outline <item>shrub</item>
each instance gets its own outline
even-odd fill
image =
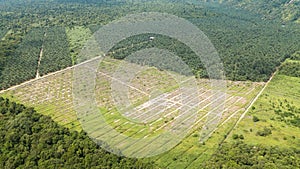
[[[260,119],[256,116],[253,116],[253,122],[258,122],[259,120]]]
[[[270,128],[264,127],[264,129],[257,132],[256,135],[263,136],[264,136],[264,137],[272,134],[272,132]]]
[[[232,134],[234,135],[232,136],[234,140],[238,139],[239,137],[240,136],[236,134]]]

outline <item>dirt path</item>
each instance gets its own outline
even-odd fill
[[[43,47],[45,46],[42,45],[39,56],[37,69],[36,72],[36,78],[39,78],[40,77],[39,70],[40,65],[42,56],[43,56]]]
[[[11,90],[13,90],[17,88],[31,83],[41,79],[46,78],[50,76],[52,76],[56,74],[62,73],[62,72],[70,70],[74,68],[88,63],[99,59],[105,56],[99,56],[97,57],[96,57],[87,61],[81,63],[73,66],[68,67],[64,69],[51,73],[48,74],[41,77],[32,79],[22,83],[18,85],[13,86],[4,90],[1,90],[0,93],[1,94]]]
[[[46,32],[44,32],[43,38],[43,42],[40,50],[38,62],[36,73],[36,78],[40,78],[39,70],[41,61],[43,54],[44,45],[46,34]]]
[[[264,86],[256,96],[249,104],[247,108],[243,113],[235,124],[232,128],[226,135],[228,135],[223,139],[222,143],[225,139],[226,141],[227,136],[234,130],[232,129],[235,129],[239,123],[245,116],[250,109],[257,100],[261,95],[264,91],[273,78],[277,73],[278,69],[276,69],[276,70],[272,75],[268,81],[266,82]],[[240,109],[236,111],[226,119],[212,131],[209,133],[209,137],[210,136],[217,130],[221,127],[232,118],[242,109]],[[247,94],[246,95],[250,93],[253,89],[251,91],[247,92]]]
[[[32,79],[29,80],[22,83],[8,88],[0,91],[0,94],[4,93],[10,90],[12,90],[25,85],[40,79],[44,78],[60,73],[74,68],[88,63],[96,60],[100,60],[103,57],[105,57],[105,54],[100,56],[95,57],[91,59],[80,63],[66,68],[55,72],[50,73],[41,77],[39,73],[39,69],[41,58],[42,60],[43,51],[43,47],[42,45],[41,51],[39,57],[38,65],[36,73],[36,78]],[[115,51],[111,52],[106,55],[109,55],[115,53],[117,51],[121,50],[125,50],[128,48],[122,48]],[[144,43],[146,43],[149,41],[144,41],[135,45],[139,45]],[[46,33],[43,35],[46,36]]]
[[[230,130],[227,134],[226,132],[226,137],[221,141],[219,145],[223,145],[222,144],[227,138],[233,130],[237,127],[240,122],[245,116],[253,105],[261,95],[267,87],[270,82],[271,82],[274,77],[278,72],[279,68],[276,68],[276,70],[272,75],[268,81],[266,82],[264,86],[256,96],[249,104],[247,108],[240,117],[235,124]],[[215,129],[214,131],[209,134],[211,134],[223,125],[223,122],[221,125],[216,128]],[[228,119],[224,120],[226,121],[230,120]],[[238,112],[233,113],[235,114]],[[233,117],[228,117],[230,118],[234,117],[232,116]]]
[[[261,95],[267,87],[268,85],[276,74],[277,74],[278,70],[278,67],[275,72],[274,72],[270,78],[261,90],[256,96],[250,103],[246,110],[244,112],[240,117],[239,119],[234,126],[232,130],[237,127],[237,126],[240,122],[245,116],[253,105]]]

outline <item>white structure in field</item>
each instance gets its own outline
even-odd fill
[[[155,37],[151,37],[153,36],[149,37],[150,42],[151,41],[155,39]]]

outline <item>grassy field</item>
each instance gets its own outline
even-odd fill
[[[132,114],[127,116],[119,112],[113,101],[111,84],[114,72],[122,61],[108,58],[102,61],[98,68],[95,90],[96,96],[96,100],[99,110],[105,118],[108,124],[112,126],[114,130],[130,137],[138,138],[158,135],[168,129],[179,115],[180,104],[176,103],[176,99],[180,96],[179,87],[174,77],[174,73],[159,70],[153,67],[148,67],[137,73],[135,77],[131,79],[130,84],[123,84],[130,88],[127,94],[130,102],[139,113]],[[191,101],[191,106],[195,106],[199,110],[197,118],[191,130],[183,140],[175,147],[169,151],[160,155],[149,158],[150,161],[154,161],[160,168],[197,168],[201,165],[203,161],[207,160],[223,141],[225,136],[231,129],[237,120],[247,107],[249,103],[261,89],[264,83],[240,82],[227,81],[227,89],[225,109],[217,129],[211,135],[207,141],[200,143],[202,129],[207,120],[208,112],[213,108],[210,107],[211,89],[209,80],[205,79],[196,79],[198,95],[192,94],[188,94],[186,99]],[[23,103],[27,106],[33,106],[40,113],[51,116],[57,122],[62,125],[77,131],[82,130],[80,123],[77,118],[73,103],[72,79],[73,69],[68,69],[56,74],[51,74],[20,86],[1,93],[2,96],[10,98],[14,101]],[[139,120],[148,119],[150,121],[142,122],[129,121],[128,117]],[[159,107],[163,101],[167,105],[173,105],[168,107]],[[162,96],[165,95],[165,98],[154,102],[154,100]],[[196,98],[200,100],[197,102],[192,101]],[[189,79],[186,77],[179,77],[182,79]],[[187,123],[189,116],[186,116]]]
[[[73,66],[76,62],[76,55],[77,57],[79,53],[82,48],[86,42],[92,35],[92,33],[89,28],[84,27],[80,26],[75,26],[71,28],[67,27],[66,30],[67,35],[70,49],[70,54],[72,58],[72,60]]]
[[[234,135],[243,135],[245,143],[254,144],[258,144],[266,146],[277,146],[285,148],[293,147],[294,148],[300,148],[300,122],[299,118],[300,110],[300,78],[285,75],[286,69],[284,67],[280,69],[285,71],[279,71],[272,80],[269,85],[260,97],[253,106],[250,111],[233,132],[231,136],[225,141],[230,142],[237,139]],[[295,63],[296,61],[288,60],[281,65],[286,66],[291,62]],[[298,61],[298,67],[300,64]]]

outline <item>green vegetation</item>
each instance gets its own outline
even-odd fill
[[[44,75],[51,72],[60,70],[69,66],[71,66],[71,58],[69,55],[69,50],[68,43],[66,35],[64,28],[61,27],[57,28],[51,28],[47,29],[37,28],[30,30],[22,40],[22,41],[17,47],[14,43],[14,46],[8,46],[19,40],[14,37],[10,37],[11,35],[6,39],[2,42],[4,50],[0,54],[4,54],[2,55],[5,56],[0,59],[0,64],[4,66],[0,68],[1,71],[0,76],[0,88],[6,88],[18,84],[36,77],[37,70],[39,70],[40,75]],[[40,58],[40,65],[38,65]]]
[[[2,39],[5,35],[7,33],[7,29],[0,29],[0,40],[2,40]]]
[[[51,119],[50,117],[39,114],[32,108],[27,108],[23,105],[12,102],[7,99],[0,97],[0,150],[1,154],[0,159],[0,167],[3,168],[153,168],[153,165],[142,160],[132,159],[118,156],[101,149],[99,145],[95,143],[83,132],[70,131],[69,129],[60,126]]]
[[[293,72],[295,71],[290,67],[290,63],[299,64],[293,68],[299,67],[300,63],[297,61],[287,59],[281,66],[278,73],[275,76],[261,96],[255,103],[248,114],[231,133],[210,159],[203,164],[204,168],[299,168],[300,164],[299,161],[300,157],[299,142],[300,135],[299,120],[299,104],[300,106],[299,98],[300,78],[294,77]]]
[[[261,136],[267,136],[272,134],[272,132],[270,128],[264,127],[264,129],[262,130],[257,131],[256,135]]]
[[[72,70],[64,71],[63,72],[48,76],[49,77],[38,79],[33,81],[27,85],[20,86],[15,90],[11,90],[2,94],[4,97],[8,97],[12,100],[24,104],[29,107],[34,107],[36,111],[44,115],[50,116],[55,121],[59,124],[72,130],[81,131],[82,129],[78,120],[77,119],[76,112],[73,108],[72,91]]]
[[[2,96],[26,106],[0,98],[0,168],[153,168],[153,163],[161,168],[300,168],[300,54],[299,50],[300,38],[300,0],[275,0],[271,2],[266,0],[199,0],[181,1],[177,0],[123,1],[91,0],[33,0],[29,2],[20,0],[0,0],[0,90],[5,89],[40,76],[45,76],[0,93]],[[200,79],[208,77],[201,61],[189,47],[175,39],[158,34],[143,34],[127,38],[117,44],[110,50],[111,57],[106,59],[100,64],[98,69],[95,90],[97,106],[109,125],[119,132],[127,136],[140,138],[159,134],[170,127],[180,112],[176,106],[164,110],[168,114],[160,114],[158,120],[148,124],[129,121],[118,110],[112,99],[111,76],[125,57],[142,49],[155,47],[168,50],[180,56],[184,62],[188,64],[196,76],[202,101],[198,117],[193,128],[181,142],[169,151],[151,158],[138,160],[119,157],[103,150],[83,132],[74,108],[72,76],[73,69],[62,70],[79,62],[77,56],[87,40],[102,26],[123,16],[141,12],[164,12],[188,19],[207,35],[216,48],[224,65],[228,88],[226,99],[226,108],[216,129],[205,142],[199,142],[204,133],[210,133],[212,129],[204,130],[205,116],[209,112],[208,103],[210,88],[208,79]],[[171,94],[178,97],[176,81],[166,71],[174,71],[171,62],[167,65],[152,67],[153,65],[137,61],[140,65],[148,66],[147,71],[141,72],[131,81],[132,85],[127,94],[132,107],[138,107],[161,94]],[[277,73],[262,94],[237,126],[236,122],[265,83],[260,81],[267,81],[278,68]],[[144,110],[161,111],[149,103]],[[149,40],[149,36],[154,36],[155,40]],[[46,75],[60,70],[57,74]]]
[[[300,59],[300,51],[298,51],[294,53],[291,57],[292,60],[296,60],[299,61]]]
[[[19,46],[18,44],[20,43],[21,39],[19,33],[14,33],[16,34],[9,34],[7,35],[5,40],[0,40],[0,80],[0,89],[3,90],[5,85],[7,87],[13,84],[5,84],[3,79],[6,75],[4,74],[3,76],[3,71],[9,68],[4,68],[8,65],[7,60],[15,55],[14,54],[14,53]]]
[[[66,31],[68,38],[70,49],[70,54],[72,58],[72,60],[73,66],[76,62],[76,58],[80,51],[84,46],[88,39],[91,38],[92,34],[92,33],[88,28],[80,26],[73,26],[75,27],[67,28],[66,27]]]
[[[253,122],[258,122],[259,120],[260,119],[256,116],[253,116]]]
[[[226,77],[231,80],[237,80],[266,81],[279,65],[282,61],[291,56],[295,52],[299,50],[300,36],[298,25],[287,22],[283,28],[280,20],[264,20],[261,15],[242,9],[237,9],[225,4],[220,4],[212,2],[206,2],[192,1],[188,2],[170,1],[148,1],[143,3],[127,1],[79,1],[81,0],[51,1],[33,2],[24,4],[19,1],[14,0],[2,3],[6,5],[0,6],[2,21],[0,25],[1,30],[11,30],[11,34],[5,40],[1,41],[0,63],[8,65],[12,62],[14,54],[19,56],[18,51],[23,49],[16,50],[16,45],[21,42],[26,43],[31,38],[35,38],[41,40],[42,36],[37,34],[32,34],[37,28],[41,30],[45,29],[46,36],[44,38],[44,55],[42,58],[39,72],[41,76],[64,68],[76,63],[76,58],[82,47],[91,34],[104,25],[129,13],[148,12],[165,12],[182,17],[190,21],[206,34],[215,46],[223,62],[225,69]],[[120,44],[119,47],[130,44],[129,48],[125,51],[119,51],[117,58],[124,58],[125,55],[137,50],[153,46],[170,50],[183,57],[183,59],[193,70],[194,74],[200,77],[208,77],[202,65],[201,61],[185,46],[181,43],[173,39],[157,35],[158,39],[151,44],[147,43],[137,45],[146,37],[142,35],[136,39],[133,47],[131,47],[132,38],[128,38],[127,43]],[[31,69],[29,75],[24,75],[17,72],[9,76],[16,80],[11,81],[6,79],[1,80],[0,88],[7,88],[13,85],[26,81],[35,77],[32,72],[37,71],[35,66],[32,65],[25,69]],[[28,46],[26,50],[35,52],[35,48],[41,48],[40,43],[31,50]],[[7,71],[4,73],[1,66],[0,74],[7,74]]]
[[[5,61],[3,64],[2,70],[0,74],[0,88],[6,88],[18,84],[27,80],[32,79],[35,77],[38,65],[38,61],[41,49],[43,42],[43,37],[44,33],[43,29],[32,29],[25,37],[22,41],[18,46],[16,50],[12,52],[8,51],[2,52],[5,54],[12,54],[4,57]],[[14,50],[14,48],[8,47],[8,49],[11,48],[10,50]]]
[[[228,133],[236,121],[238,117],[242,114],[244,109],[255,96],[262,86],[262,83],[227,81],[228,89],[228,97],[226,103],[226,109],[221,120],[218,130],[203,144],[199,143],[201,128],[205,122],[206,118],[200,118],[206,115],[209,108],[206,108],[199,112],[199,116],[195,125],[186,138],[179,144],[171,150],[158,156],[152,157],[146,160],[153,162],[160,168],[193,168],[197,168],[215,152],[224,139],[224,133]],[[81,131],[82,129],[77,119],[76,112],[74,109],[72,93],[72,70],[65,70],[65,71],[39,79],[28,84],[8,91],[2,94],[4,96],[25,104],[27,106],[34,106],[39,113],[50,116],[57,123],[72,130]],[[155,120],[148,124],[135,123],[125,118],[116,108],[112,99],[110,83],[110,77],[114,73],[115,67],[118,67],[121,61],[116,59],[106,58],[100,64],[98,70],[98,77],[96,81],[95,93],[97,97],[96,100],[100,111],[106,119],[107,123],[117,131],[127,136],[140,138],[146,136],[154,136],[166,130],[171,125],[178,113],[176,105],[166,110],[166,113],[162,114],[160,120]],[[176,91],[176,81],[165,71],[152,67],[137,74],[135,78],[131,81],[131,85],[149,94],[154,94],[154,96],[146,96],[133,89],[129,89],[129,101],[136,106],[140,106],[143,103],[158,96],[159,94],[173,92],[174,96],[178,95]],[[209,80],[205,79],[197,79],[202,97],[202,101],[209,97],[210,85]],[[201,106],[206,106],[209,102],[207,99]],[[162,116],[169,112],[174,112],[166,117]],[[154,89],[158,89],[161,93],[156,94]],[[241,141],[244,137],[239,134],[239,138]]]
[[[72,61],[70,55],[69,47],[65,30],[63,27],[56,27],[48,29],[47,30],[45,34],[45,38],[43,46],[43,55],[41,59],[41,64],[39,68],[40,74],[41,75],[43,75],[63,69],[72,65]]]
[[[182,59],[182,61],[186,63],[192,70],[194,74],[201,78],[209,78],[202,63],[200,57],[195,54],[190,48],[183,43],[177,40],[163,35],[155,34],[143,34],[139,35],[133,36],[122,41],[116,45],[111,49],[111,53],[113,51],[112,57],[116,59],[123,59],[133,53],[146,48],[154,48],[164,49],[175,54]],[[159,58],[157,63],[152,63],[156,61],[155,60],[147,58],[147,56],[141,56],[133,61],[141,65],[155,66],[159,69],[164,70],[174,71],[178,73],[185,72],[190,72],[187,70],[183,70],[179,69],[178,70],[179,66],[173,66],[179,63],[174,63],[174,58],[173,60],[168,57],[165,58],[167,64],[161,64]],[[149,37],[155,37],[155,40],[149,40]]]
[[[232,133],[218,149],[209,162],[204,164],[214,168],[224,167],[228,168],[232,167],[237,168],[257,168],[299,168],[300,150],[299,151],[300,131],[299,123],[300,103],[299,97],[300,93],[300,78],[294,77],[293,68],[300,67],[300,63],[297,61],[287,59],[281,66],[278,72],[269,84],[259,99],[255,102],[254,107],[231,133]],[[238,135],[243,135],[245,139],[241,143]],[[291,63],[296,64],[292,69],[290,66]]]
[[[94,33],[101,28],[101,25],[90,25],[88,26],[91,32]]]
[[[264,168],[268,169],[281,168],[299,168],[300,166],[299,157],[300,159],[300,151],[295,149],[287,149],[281,148],[274,146],[269,147],[265,147],[258,145],[247,144],[238,140],[236,143],[227,143],[223,144],[219,150],[214,154],[210,160],[205,162],[202,166],[207,169],[214,168]]]
[[[255,1],[257,0],[225,0],[236,6],[245,8],[246,9],[255,12],[257,12],[264,15],[265,19],[271,20],[275,19],[279,19],[283,21],[284,22],[293,21],[297,23],[300,23],[300,1],[298,0],[272,0],[272,2],[265,0]]]
[[[300,77],[300,63],[299,61],[287,60],[287,61],[283,63],[283,64],[280,68],[279,74],[293,77]],[[293,58],[295,58],[294,56]]]

